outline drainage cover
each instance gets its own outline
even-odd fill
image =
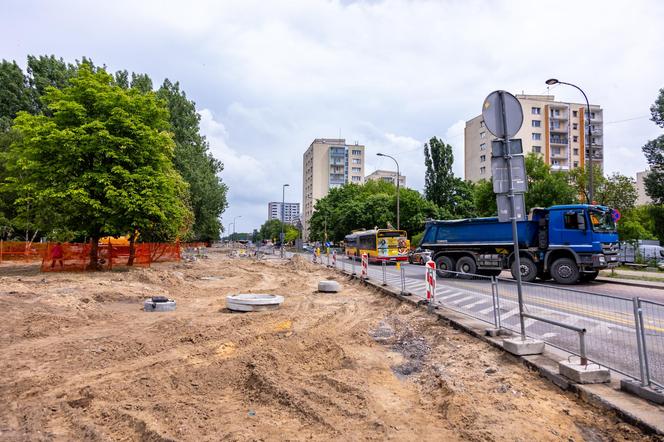
[[[240,311],[258,311],[278,309],[284,300],[283,296],[268,294],[238,294],[236,295],[230,295],[226,297],[226,305],[229,310]]]
[[[156,311],[160,312],[167,311],[174,311],[176,308],[176,301],[163,296],[155,296],[145,300],[144,303],[144,311],[148,312],[152,312]]]

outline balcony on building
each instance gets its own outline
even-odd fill
[[[555,135],[551,135],[550,138],[550,144],[563,145],[568,145],[569,141],[568,137],[564,137]]]
[[[569,116],[568,113],[567,106],[560,106],[550,105],[549,114],[549,118],[555,120],[568,120]]]
[[[569,126],[566,121],[555,120],[551,120],[549,124],[549,131],[552,132],[568,133],[568,130]]]

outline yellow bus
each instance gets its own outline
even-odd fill
[[[367,253],[370,262],[393,261],[407,261],[410,246],[406,231],[390,229],[378,229],[374,230],[355,231],[345,237],[345,252],[348,257],[354,259],[360,259],[362,254]]]

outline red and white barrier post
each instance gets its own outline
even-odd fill
[[[368,279],[368,254],[364,253],[361,257],[361,279]]]
[[[434,261],[430,260],[425,265],[426,273],[425,271],[426,287],[426,300],[428,304],[430,309],[432,309],[435,302],[436,275],[436,265]]]

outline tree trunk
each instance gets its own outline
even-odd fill
[[[133,264],[135,256],[135,241],[138,234],[138,230],[134,230],[130,236],[129,241],[129,256],[127,264],[129,266],[133,266]]]
[[[91,247],[89,255],[89,259],[88,270],[96,271],[101,269],[101,266],[99,265],[98,252],[98,246],[99,236],[91,236]]]

